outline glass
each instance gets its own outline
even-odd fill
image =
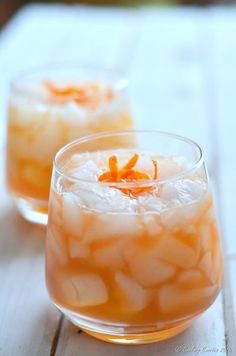
[[[7,165],[7,180],[9,188],[15,198],[18,207],[21,213],[27,220],[45,224],[47,220],[48,200],[53,159],[57,151],[67,143],[86,135],[107,130],[120,130],[132,128],[132,120],[127,95],[127,82],[120,74],[113,71],[97,68],[72,66],[68,68],[63,66],[56,68],[43,69],[33,73],[28,73],[14,80],[11,84],[8,118]]]
[[[48,227],[46,245],[46,280],[48,291],[53,302],[66,317],[85,331],[97,338],[115,343],[140,344],[164,340],[181,332],[190,326],[194,320],[212,304],[220,291],[223,272],[222,258],[216,218],[212,195],[201,150],[199,146],[191,140],[169,133],[142,131],[126,131],[89,136],[73,142],[60,150],[56,155],[51,185]],[[127,144],[120,149],[114,148],[113,142],[122,139]],[[102,149],[106,142],[106,150]]]

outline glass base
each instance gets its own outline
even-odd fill
[[[140,344],[144,344],[153,343],[166,340],[175,336],[187,329],[187,328],[191,326],[191,325],[193,321],[193,320],[186,322],[185,322],[177,326],[168,330],[160,330],[160,331],[141,334],[129,334],[125,335],[107,334],[98,332],[94,332],[84,328],[80,328],[88,334],[100,340],[112,343],[121,344],[133,344],[135,345]]]
[[[90,318],[83,317],[78,314],[56,305],[59,310],[75,325],[81,329],[88,334],[100,340],[112,343],[121,344],[144,344],[157,342],[165,340],[173,337],[177,335],[185,330],[190,327],[193,322],[196,318],[195,316],[186,320],[181,321],[175,326],[168,329],[157,330],[159,325],[147,327],[143,326],[138,326],[118,325],[120,324],[115,325],[111,323],[102,323],[101,321]]]
[[[46,225],[48,220],[48,203],[47,201],[43,201],[30,198],[14,197],[15,202],[18,209],[20,213],[27,221],[43,225]]]

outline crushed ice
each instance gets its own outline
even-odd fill
[[[81,205],[89,209],[104,212],[115,212],[134,213],[153,212],[160,213],[165,210],[185,206],[194,203],[201,199],[206,192],[207,188],[206,183],[200,178],[195,175],[194,177],[180,178],[177,180],[157,183],[152,191],[146,191],[136,197],[125,194],[119,189],[98,182],[98,178],[105,168],[107,169],[107,158],[111,152],[106,151],[100,152],[74,155],[68,163],[67,169],[74,177],[78,179],[71,187],[71,193],[76,196]],[[166,174],[173,174],[181,172],[180,167],[185,166],[185,160],[181,157],[158,157],[158,163],[162,168],[162,176],[164,176],[164,164],[166,168]],[[138,169],[150,172],[153,170],[152,158],[142,155],[139,164]],[[120,162],[121,166],[125,160],[123,155],[127,156],[127,152],[120,150],[119,154],[121,157]]]

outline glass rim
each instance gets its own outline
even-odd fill
[[[195,172],[204,162],[203,151],[199,144],[198,144],[193,140],[183,136],[176,134],[163,131],[155,130],[118,130],[116,131],[107,131],[105,132],[87,135],[73,141],[67,144],[58,150],[54,158],[53,163],[53,168],[59,175],[72,181],[84,183],[92,185],[96,185],[114,187],[137,187],[148,186],[172,182],[185,177],[190,174]],[[172,176],[162,178],[155,180],[140,180],[137,182],[108,182],[92,181],[87,179],[83,179],[68,173],[64,172],[59,166],[58,161],[63,155],[67,151],[74,146],[85,143],[94,139],[107,138],[105,137],[116,136],[131,134],[136,134],[143,134],[141,133],[149,134],[156,134],[164,136],[178,140],[184,142],[189,145],[196,148],[199,154],[199,155],[195,162],[190,167],[179,173]]]
[[[30,78],[35,75],[45,72],[50,71],[54,72],[59,72],[65,70],[88,70],[94,72],[107,74],[108,77],[114,78],[115,85],[114,86],[116,92],[120,92],[128,88],[128,80],[126,74],[120,69],[115,67],[109,68],[110,67],[100,66],[92,63],[86,62],[66,61],[64,62],[49,63],[41,66],[36,66],[25,70],[19,71],[16,75],[11,78],[10,83],[10,90],[19,94],[26,95],[30,93],[32,94],[29,88],[25,85],[24,80]],[[104,77],[104,78],[106,82],[106,78]]]

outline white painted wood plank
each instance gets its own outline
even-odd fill
[[[230,355],[235,355],[236,351],[236,341],[235,337],[236,333],[236,298],[235,281],[236,263],[236,259],[232,260],[229,256],[225,255],[224,266],[224,280],[223,299],[224,309],[225,331],[225,336],[228,353]]]
[[[236,205],[234,197],[236,196],[236,167],[233,162],[226,164],[225,162],[221,162],[225,159],[222,157],[220,165],[219,169],[220,173],[219,179],[219,183],[221,195],[221,216],[223,221],[224,233],[226,252],[227,255],[236,254],[236,243],[235,239],[236,225],[235,217]],[[222,140],[221,142],[222,146],[223,144]]]
[[[213,141],[214,145],[215,179],[218,196],[218,203],[220,221],[225,258],[224,312],[226,339],[229,354],[236,354],[236,345],[235,336],[236,332],[235,323],[235,304],[236,298],[234,284],[235,286],[235,274],[231,273],[234,266],[231,262],[231,256],[235,254],[236,250],[235,233],[236,229],[234,212],[236,207],[233,197],[235,192],[236,175],[236,171],[234,167],[235,160],[234,147],[234,134],[236,126],[235,121],[234,96],[234,92],[236,88],[234,71],[236,54],[235,47],[235,37],[233,34],[236,29],[236,9],[234,6],[230,11],[220,8],[211,9],[211,22],[208,22],[206,17],[202,28],[205,35],[205,40],[209,43],[207,56],[205,62],[207,71],[206,74],[208,78],[208,101],[210,104],[208,114],[211,115],[211,128],[214,133]]]
[[[236,39],[234,35],[236,30],[236,8],[234,7],[229,12],[216,10],[213,13],[213,19],[211,24],[208,24],[209,38],[211,41],[211,67],[213,82],[213,98],[216,109],[217,116],[215,118],[216,125],[218,125],[217,138],[219,147],[218,151],[219,169],[219,182],[222,199],[221,203],[222,207],[221,212],[223,220],[226,243],[227,253],[236,253],[236,244],[235,233],[236,229],[235,210],[235,203],[233,197],[235,193],[236,175],[235,162],[236,164],[235,147],[236,115],[235,108],[236,74],[235,70],[236,52]]]
[[[0,278],[1,282],[0,299],[0,354],[5,356],[38,355],[46,355],[50,353],[51,346],[58,322],[59,313],[52,309],[45,289],[44,280],[44,263],[43,259],[45,231],[35,226],[29,225],[18,216],[11,204],[6,201],[2,202],[2,195],[1,195],[0,218],[1,233],[0,240]],[[1,193],[3,188],[1,185]]]

